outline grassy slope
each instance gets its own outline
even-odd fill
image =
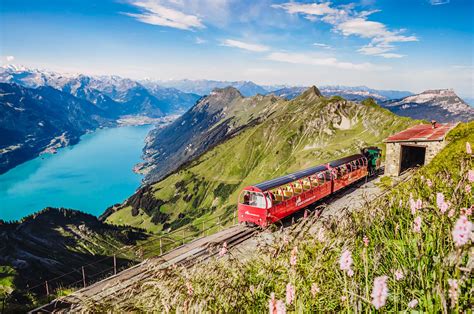
[[[210,150],[182,170],[153,185],[153,198],[163,200],[165,204],[161,206],[160,211],[170,216],[164,227],[174,229],[191,222],[197,227],[201,227],[201,221],[220,214],[233,214],[239,191],[242,187],[307,167],[315,165],[356,152],[363,146],[378,144],[389,135],[414,123],[411,119],[399,117],[369,101],[359,104],[348,102],[338,97],[328,99],[316,97],[309,92],[290,102],[278,102],[273,115],[262,123],[248,129]],[[149,214],[141,210],[133,217],[131,207],[125,207],[110,216],[107,221],[112,223],[142,227],[157,233],[163,229],[163,224],[154,224]]]
[[[296,287],[295,301],[286,307],[288,311],[306,312],[315,311],[354,311],[357,306],[360,311],[376,311],[370,302],[374,277],[387,275],[388,299],[382,310],[390,312],[409,311],[408,303],[413,300],[419,302],[413,310],[425,312],[470,312],[472,305],[474,249],[471,241],[460,247],[455,247],[451,231],[464,209],[474,205],[474,195],[466,191],[465,185],[474,185],[467,177],[468,169],[474,169],[474,156],[466,154],[465,142],[474,143],[474,122],[460,125],[449,134],[450,144],[428,165],[423,168],[407,182],[397,186],[385,196],[359,211],[346,216],[342,221],[328,221],[323,228],[324,238],[308,234],[299,242],[286,244],[284,240],[276,242],[275,246],[261,249],[245,261],[233,259],[218,259],[189,271],[178,269],[158,274],[156,279],[140,284],[142,288],[140,295],[129,299],[123,305],[129,310],[159,310],[197,311],[208,310],[212,312],[230,311],[267,312],[270,293],[275,293],[276,299],[285,300],[285,287],[289,282]],[[354,274],[351,278],[339,269],[339,259],[343,250],[349,250],[354,260],[352,267]],[[441,213],[436,204],[436,195],[439,191],[451,204],[452,213]],[[450,297],[448,279],[457,279],[459,284],[458,300]],[[420,198],[424,205],[413,216],[409,203],[410,194],[416,199]],[[296,244],[298,250],[296,266],[289,266],[290,252]],[[422,217],[421,232],[414,232],[413,225],[415,216]],[[403,274],[403,278],[397,281],[393,273],[399,269]],[[314,295],[310,292],[313,284],[320,290]],[[364,234],[370,242],[366,248],[363,241]],[[430,188],[427,178],[434,183]],[[107,309],[114,305],[106,304]]]
[[[79,281],[80,286],[81,274],[80,270],[83,265],[94,264],[84,268],[90,280],[98,279],[93,276],[112,267],[113,263],[112,256],[117,253],[117,266],[124,268],[138,259],[133,250],[119,250],[125,247],[132,246],[147,240],[149,235],[139,230],[128,227],[118,227],[102,223],[94,216],[80,212],[66,209],[47,208],[40,212],[24,218],[21,222],[9,223],[0,223],[0,301],[5,294],[10,295],[7,306],[11,310],[16,309],[23,312],[26,307],[36,305],[39,297],[44,293],[44,281],[48,279],[50,291],[55,294],[57,287],[67,287],[72,283]],[[26,287],[33,287],[40,284],[39,289],[35,289],[30,293],[24,293]],[[50,279],[69,273],[57,280]]]

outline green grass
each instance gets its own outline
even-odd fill
[[[158,233],[170,227],[173,229],[181,227],[182,220],[195,228],[200,228],[199,218],[203,217],[210,218],[227,213],[232,214],[235,209],[239,192],[243,187],[357,152],[364,146],[373,145],[384,146],[382,142],[386,137],[415,123],[412,119],[399,117],[371,102],[360,104],[345,101],[338,97],[314,99],[309,100],[301,96],[293,101],[270,103],[266,97],[263,105],[259,103],[244,112],[235,111],[236,119],[242,120],[244,116],[248,117],[249,111],[273,110],[273,115],[261,123],[247,129],[210,150],[180,171],[153,185],[153,198],[165,201],[163,206],[147,210],[153,212],[159,211],[170,215],[165,224],[153,224],[145,210],[140,210],[138,216],[133,216],[130,207],[122,208],[107,218],[107,222],[142,227],[152,232]]]
[[[0,266],[0,297],[2,297],[6,295],[11,293],[15,288],[14,281],[16,274],[16,273],[15,269],[9,266]]]
[[[380,311],[393,312],[406,312],[415,311],[432,313],[447,312],[472,312],[473,296],[473,247],[470,239],[464,246],[456,247],[453,240],[452,231],[457,220],[474,202],[473,194],[468,192],[465,187],[474,183],[468,181],[467,174],[469,169],[474,169],[474,157],[467,154],[465,148],[466,142],[474,143],[474,122],[460,125],[449,134],[450,144],[429,164],[416,173],[410,180],[395,187],[384,196],[340,219],[327,221],[321,226],[325,235],[324,239],[313,234],[306,234],[302,239],[285,244],[284,239],[277,239],[272,246],[262,248],[244,260],[230,256],[225,259],[218,259],[189,270],[178,269],[158,274],[155,279],[140,283],[140,295],[132,297],[116,309],[144,311],[154,310],[228,312],[267,312],[271,292],[277,299],[285,301],[286,285],[290,283],[295,286],[296,296],[295,301],[285,306],[289,312],[360,312],[375,312],[371,296],[374,278],[387,275],[388,298]],[[353,260],[352,269],[354,273],[351,277],[339,268],[339,259],[343,250],[350,250]],[[451,206],[445,214],[436,205],[436,193],[442,193]],[[459,287],[457,300],[450,297],[450,279],[458,280]],[[420,199],[423,205],[412,215],[409,198]],[[297,262],[294,267],[289,264],[291,252],[294,246],[298,247]],[[417,232],[413,227],[415,217],[422,217],[421,232]],[[403,279],[397,280],[394,274],[398,270],[403,273]],[[411,310],[408,305],[413,299],[419,303]],[[313,284],[320,290],[314,295],[310,292]],[[364,235],[369,239],[368,246],[364,245]],[[114,304],[104,304],[106,308],[114,308]],[[192,294],[188,290],[188,286],[192,287]],[[430,188],[428,180],[433,183]]]

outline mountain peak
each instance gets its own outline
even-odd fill
[[[216,88],[212,90],[209,96],[210,97],[215,97],[228,99],[243,98],[243,97],[240,91],[236,88],[231,86],[226,86],[228,87],[220,88]]]
[[[297,98],[301,100],[312,101],[321,97],[322,97],[322,95],[320,91],[317,87],[313,85],[313,86],[310,87]]]

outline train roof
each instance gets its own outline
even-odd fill
[[[277,187],[284,185],[302,178],[307,177],[314,174],[328,169],[325,165],[320,165],[313,167],[307,169],[296,172],[278,178],[272,179],[255,185],[253,186],[263,191],[265,191]]]
[[[350,162],[361,158],[365,157],[364,155],[360,154],[356,154],[336,160],[329,163],[330,166],[334,168],[339,166]]]

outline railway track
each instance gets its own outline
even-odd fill
[[[112,300],[119,302],[113,297],[123,293],[132,287],[153,277],[157,270],[164,270],[174,265],[188,268],[209,258],[217,255],[224,242],[226,242],[229,249],[242,243],[261,231],[261,229],[236,225],[209,236],[202,237],[180,246],[162,255],[148,259],[113,276],[79,290],[68,296],[54,300],[47,304],[30,312],[31,313],[57,313],[73,311],[82,312],[87,308]],[[305,215],[303,211],[285,219],[287,221],[282,223],[282,228],[287,229],[291,243],[306,234],[332,203],[351,195],[355,191],[365,185],[368,181],[362,181],[332,196],[319,205],[308,210],[306,219],[302,219]],[[388,191],[372,194],[371,201],[385,195]],[[406,181],[411,173],[405,175],[396,185]],[[298,223],[289,222],[297,218]]]
[[[115,295],[119,294],[142,281],[151,278],[156,271],[166,269],[174,265],[179,266],[190,267],[209,258],[217,254],[225,241],[227,244],[227,248],[231,248],[241,243],[251,237],[258,232],[258,229],[238,225],[223,230],[212,235],[196,239],[164,254],[160,256],[148,259],[111,277],[105,279],[75,292],[68,296],[57,299],[43,306],[31,311],[30,313],[57,313],[73,311],[83,311],[83,305],[92,306],[97,303],[112,299]]]

